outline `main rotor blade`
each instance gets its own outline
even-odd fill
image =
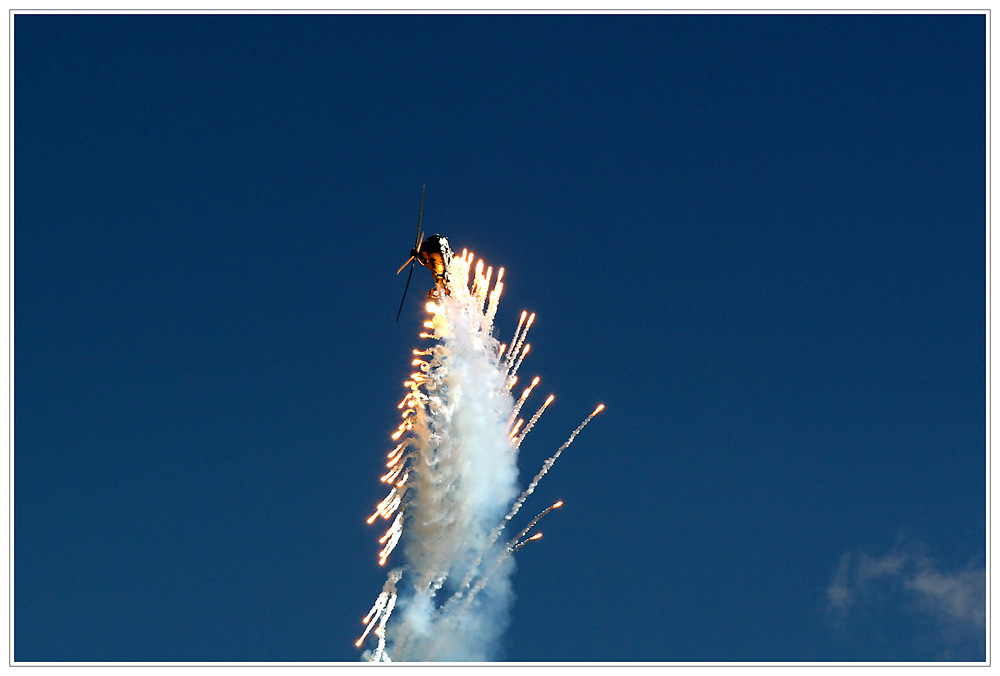
[[[424,237],[421,234],[421,236],[418,243],[416,247],[416,251],[419,252],[421,248]]]
[[[417,235],[415,240],[415,244],[414,248],[419,250],[419,246],[422,240],[421,231],[422,215],[426,185],[424,185],[422,189],[421,201],[419,210],[418,221],[418,226]]]
[[[399,269],[396,274],[398,275],[407,265],[411,263],[411,261],[414,261],[414,257],[412,255]]]
[[[401,312],[412,276],[413,271],[413,267],[416,261],[414,260],[411,266],[404,292],[397,314],[396,322],[398,322],[399,317]]]

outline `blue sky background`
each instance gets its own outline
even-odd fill
[[[981,15],[449,16],[70,16],[14,15],[14,659],[18,661],[356,661],[361,619],[381,588],[376,529],[364,523],[383,493],[379,480],[422,311],[413,290],[398,324],[393,321],[405,281],[394,274],[411,247],[422,183],[427,185],[424,227],[506,269],[499,337],[509,339],[522,308],[538,313],[523,373],[558,398],[521,449],[525,483],[598,401],[608,405],[540,485],[530,507],[567,502],[544,523],[545,539],[520,552],[505,658],[512,661],[984,660],[985,470],[985,17]],[[430,288],[430,275],[417,269],[413,289]]]

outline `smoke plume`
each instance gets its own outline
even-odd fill
[[[604,407],[600,406],[570,436],[523,491],[518,490],[517,456],[522,440],[553,399],[550,395],[521,432],[524,420],[516,418],[538,378],[515,400],[516,374],[531,346],[525,340],[535,316],[523,312],[509,348],[493,337],[493,323],[502,290],[502,268],[491,290],[492,267],[484,273],[481,259],[472,271],[473,254],[465,252],[448,264],[447,284],[439,284],[426,306],[428,314],[423,333],[424,349],[414,351],[414,371],[404,385],[407,391],[399,406],[402,418],[382,481],[391,488],[368,521],[381,519],[391,523],[380,541],[379,563],[385,565],[399,542],[404,562],[391,568],[383,589],[365,620],[366,628],[356,645],[361,646],[371,632],[378,644],[363,654],[369,661],[486,661],[496,657],[500,638],[508,624],[512,600],[513,554],[541,534],[527,535],[539,520],[562,502],[545,509],[512,540],[505,529],[539,481],[584,426]]]

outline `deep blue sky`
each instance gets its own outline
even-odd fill
[[[356,661],[360,621],[382,586],[376,530],[364,521],[384,492],[378,481],[421,316],[417,293],[394,324],[404,280],[394,274],[412,244],[421,184],[427,184],[424,225],[507,270],[499,337],[507,340],[523,308],[538,314],[524,368],[558,398],[521,449],[525,482],[598,401],[608,405],[541,484],[530,508],[565,499],[565,508],[547,518],[544,539],[519,553],[515,607],[504,656],[513,661],[982,660],[981,602],[986,530],[985,415],[985,17],[981,15],[451,16],[65,16],[14,16],[14,528],[14,658],[19,661]],[[430,276],[418,269],[414,288],[430,288]]]

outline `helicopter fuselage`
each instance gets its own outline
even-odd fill
[[[447,270],[452,258],[452,253],[446,237],[436,234],[425,238],[418,248],[411,249],[411,256],[422,265],[432,272],[436,284],[446,289],[449,283]]]

